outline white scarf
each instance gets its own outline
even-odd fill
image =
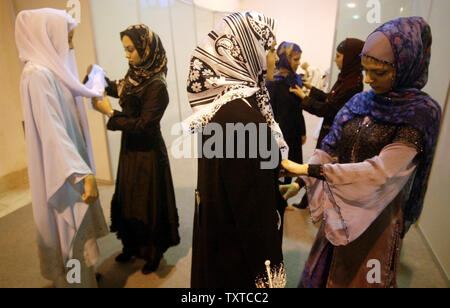
[[[187,91],[190,104],[194,114],[182,123],[184,131],[192,134],[201,132],[221,107],[232,100],[248,98],[256,94],[256,99],[260,110],[271,130],[273,135],[279,146],[283,159],[287,159],[289,149],[278,124],[274,119],[273,113],[270,103],[270,98],[265,83],[265,76],[267,72],[267,56],[275,39],[275,33],[276,20],[255,12],[234,13],[224,18],[194,51],[191,60]]]
[[[69,49],[68,36],[69,32],[75,28],[78,24],[66,11],[47,8],[42,9],[21,11],[17,16],[15,33],[17,46],[20,60],[24,63],[29,62],[43,66],[50,70],[72,93],[75,97],[79,96],[88,97],[96,97],[100,98],[104,95],[98,91],[94,91],[88,88],[81,83],[70,67],[71,59],[71,54]]]

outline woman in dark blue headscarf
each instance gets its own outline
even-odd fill
[[[438,104],[421,89],[427,84],[432,39],[430,26],[420,17],[398,18],[385,24],[368,37],[362,53],[362,65],[367,74],[366,81],[373,89],[359,94],[348,102],[338,114],[330,133],[323,141],[321,150],[316,151],[309,165],[298,165],[287,161],[282,164],[292,173],[304,176],[313,219],[323,221],[302,276],[301,287],[395,287],[397,267],[403,238],[411,225],[417,221],[421,213],[431,167],[440,128],[441,110]]]
[[[270,95],[270,100],[276,120],[279,124],[289,148],[289,159],[297,163],[303,163],[302,145],[306,143],[306,128],[301,105],[302,99],[290,91],[298,86],[303,87],[302,78],[297,72],[300,62],[302,51],[298,45],[293,43],[283,42],[279,46],[277,52],[279,59],[277,63],[277,73],[274,77],[274,80],[267,83],[267,87]],[[287,177],[284,182],[290,184],[291,178]]]

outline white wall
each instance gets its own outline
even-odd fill
[[[448,12],[450,12],[450,1],[446,0],[434,0],[430,1],[416,0],[422,4],[420,15],[427,19],[431,26],[433,35],[433,42],[429,81],[424,90],[437,100],[446,111],[443,115],[443,124],[429,184],[429,188],[426,197],[424,207],[424,211],[419,222],[419,226],[446,274],[448,280],[450,272],[450,227],[448,221],[448,217],[450,217],[450,192],[449,188],[450,178],[450,164],[448,158],[450,151],[450,123],[449,98],[450,62],[448,56],[450,49],[450,43],[448,37],[448,31],[450,28],[450,22],[448,16]],[[432,5],[425,6],[426,1]]]
[[[211,11],[220,12],[235,12],[240,10],[240,4],[243,0],[194,0],[193,3],[200,8],[203,8]]]
[[[0,125],[0,178],[9,174],[25,169],[27,166],[27,162],[24,133],[22,123],[23,119],[19,88],[19,83],[22,66],[18,58],[15,42],[14,31],[15,16],[12,2],[9,0],[0,0],[0,65],[3,69],[0,75],[0,90],[1,94],[0,99],[1,118]]]
[[[450,194],[449,190],[450,176],[450,166],[448,157],[450,150],[450,108],[447,107],[443,116],[443,122],[439,144],[437,148],[436,154],[426,197],[424,205],[424,210],[419,222],[419,226],[422,232],[433,252],[436,258],[442,267],[449,280],[450,269],[450,236],[449,238],[450,229],[448,219],[450,216]],[[447,100],[448,107],[449,100]]]

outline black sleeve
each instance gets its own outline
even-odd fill
[[[328,94],[314,87],[313,86],[310,92],[309,96],[314,98],[315,99],[321,101],[325,101],[327,98]]]
[[[106,77],[105,78],[105,79],[108,85],[105,89],[107,95],[115,98],[119,98],[118,91],[118,85],[116,81],[112,81]]]
[[[359,89],[354,89],[346,92],[340,95],[336,96],[331,100],[328,100],[326,95],[324,92],[318,90],[313,92],[312,90],[310,97],[305,98],[302,104],[303,109],[316,116],[326,118],[334,118],[340,110],[355,94],[359,93]],[[325,94],[325,96],[321,95]]]
[[[324,101],[317,100],[310,96],[308,96],[303,100],[302,105],[303,110],[304,110],[310,113],[319,117],[325,117],[325,113],[323,111],[327,110],[326,109],[327,103]]]
[[[302,101],[302,108],[308,112],[319,117],[326,117],[325,113],[328,108],[327,95],[327,94],[313,87],[311,90],[310,94]]]
[[[308,176],[311,177],[321,180],[325,180],[324,174],[323,171],[323,165],[309,165],[308,168]]]
[[[324,177],[323,170],[323,165],[309,165],[308,170],[308,177],[312,177],[317,179],[320,180],[324,181],[327,179]],[[298,177],[295,182],[302,188],[306,186],[306,184],[302,178],[300,177]]]
[[[163,82],[156,81],[149,85],[149,86],[141,98],[142,108],[139,117],[133,117],[125,113],[119,111],[115,111],[113,116],[109,121],[107,125],[108,129],[114,131],[123,131],[138,134],[151,131],[153,127],[159,123],[164,114],[169,102],[169,98],[166,86]]]

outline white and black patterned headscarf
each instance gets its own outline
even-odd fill
[[[191,59],[187,90],[190,104],[194,114],[183,122],[184,129],[189,133],[197,133],[202,131],[222,106],[231,101],[241,98],[247,98],[255,95],[261,112],[265,118],[281,151],[283,159],[287,159],[289,150],[278,124],[274,119],[268,92],[265,85],[265,78],[267,71],[267,56],[275,39],[275,31],[276,21],[259,13],[253,12],[236,13],[226,17],[208,35],[195,50]]]

